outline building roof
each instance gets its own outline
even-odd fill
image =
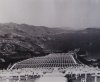
[[[79,64],[75,59],[73,55],[75,54],[71,53],[52,53],[54,54],[50,54],[46,56],[38,57],[31,58],[17,63],[12,66],[12,69],[29,68],[36,68],[51,67],[64,67],[79,66],[83,64]]]

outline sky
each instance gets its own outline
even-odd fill
[[[95,27],[100,27],[100,0],[0,0],[0,23],[7,23],[11,22],[18,23],[24,23],[32,25],[40,26],[57,27],[61,27],[68,28],[68,27],[76,29],[78,28]]]

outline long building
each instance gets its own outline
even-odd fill
[[[65,68],[70,67],[79,66],[83,66],[84,64],[78,62],[80,61],[75,60],[74,55],[76,54],[72,53],[52,53],[54,54],[50,54],[46,56],[32,58],[19,62],[15,64],[11,67],[11,69],[15,69],[28,68],[47,68],[45,67],[50,68],[56,67],[60,68],[67,67]]]

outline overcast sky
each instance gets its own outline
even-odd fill
[[[13,22],[18,23],[24,23],[34,25],[39,25],[53,27],[68,27],[77,28],[92,27],[97,26],[95,27],[100,27],[100,0],[0,0],[0,22],[3,23]]]

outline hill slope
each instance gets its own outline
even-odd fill
[[[6,64],[7,66],[1,67],[2,68],[7,67],[10,64],[8,63],[13,63],[20,60],[26,59],[31,57],[38,56],[46,55],[48,53],[65,52],[79,48],[81,49],[80,54],[85,54],[86,51],[89,55],[89,56],[94,57],[100,58],[99,54],[100,52],[100,29],[98,28],[89,28],[82,30],[74,31],[70,30],[70,31],[58,28],[50,28],[42,26],[35,26],[24,24],[8,23],[4,23],[6,24],[0,24],[0,66],[2,66]]]

